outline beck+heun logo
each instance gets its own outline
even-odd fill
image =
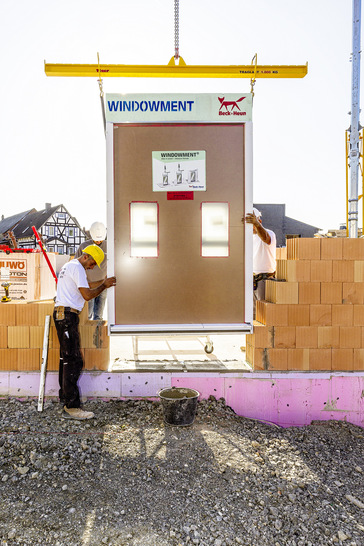
[[[229,116],[233,115],[242,116],[246,116],[246,112],[241,111],[241,110],[238,104],[246,98],[244,95],[243,97],[241,97],[235,101],[231,101],[225,100],[225,97],[218,97],[218,99],[220,103],[219,115]]]

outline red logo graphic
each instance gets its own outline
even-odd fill
[[[219,96],[218,99],[219,100],[221,104],[220,108],[219,112],[220,111],[225,107],[226,111],[229,112],[229,111],[232,112],[234,111],[234,108],[236,108],[240,111],[239,105],[236,103],[240,102],[246,98],[247,97],[242,97],[236,101],[225,101],[225,97],[220,98]],[[230,111],[229,109],[230,107]]]

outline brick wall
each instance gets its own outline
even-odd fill
[[[54,303],[50,300],[29,303],[25,302],[12,302],[0,303],[0,370],[19,371],[40,370],[42,356],[45,320],[46,315],[51,315],[47,370],[58,370],[59,362],[59,345],[56,330],[52,316],[54,307]],[[102,323],[87,320],[87,306],[86,304],[80,316],[80,324],[81,346],[85,364],[85,369],[92,370],[107,370],[109,363],[109,338],[107,334],[107,326]]]
[[[246,359],[257,370],[312,370],[353,371],[364,370],[364,239],[313,238],[309,239],[288,239],[286,252],[280,251],[277,257],[277,280],[266,281],[266,301],[257,302],[256,319],[254,323],[254,333],[247,336]]]

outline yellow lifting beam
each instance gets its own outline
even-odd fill
[[[65,77],[142,77],[166,78],[170,77],[179,78],[302,78],[307,74],[308,68],[308,63],[305,65],[235,65],[221,66],[187,65],[180,56],[179,59],[179,64],[175,64],[175,60],[173,56],[168,65],[131,65],[109,64],[59,64],[45,63],[45,72],[46,76]]]

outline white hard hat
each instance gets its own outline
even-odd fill
[[[256,217],[259,218],[263,215],[262,214],[259,210],[254,207],[253,206],[253,211]]]
[[[101,241],[105,240],[106,236],[106,228],[104,224],[100,222],[94,222],[91,226],[90,230],[91,238],[95,241]]]

